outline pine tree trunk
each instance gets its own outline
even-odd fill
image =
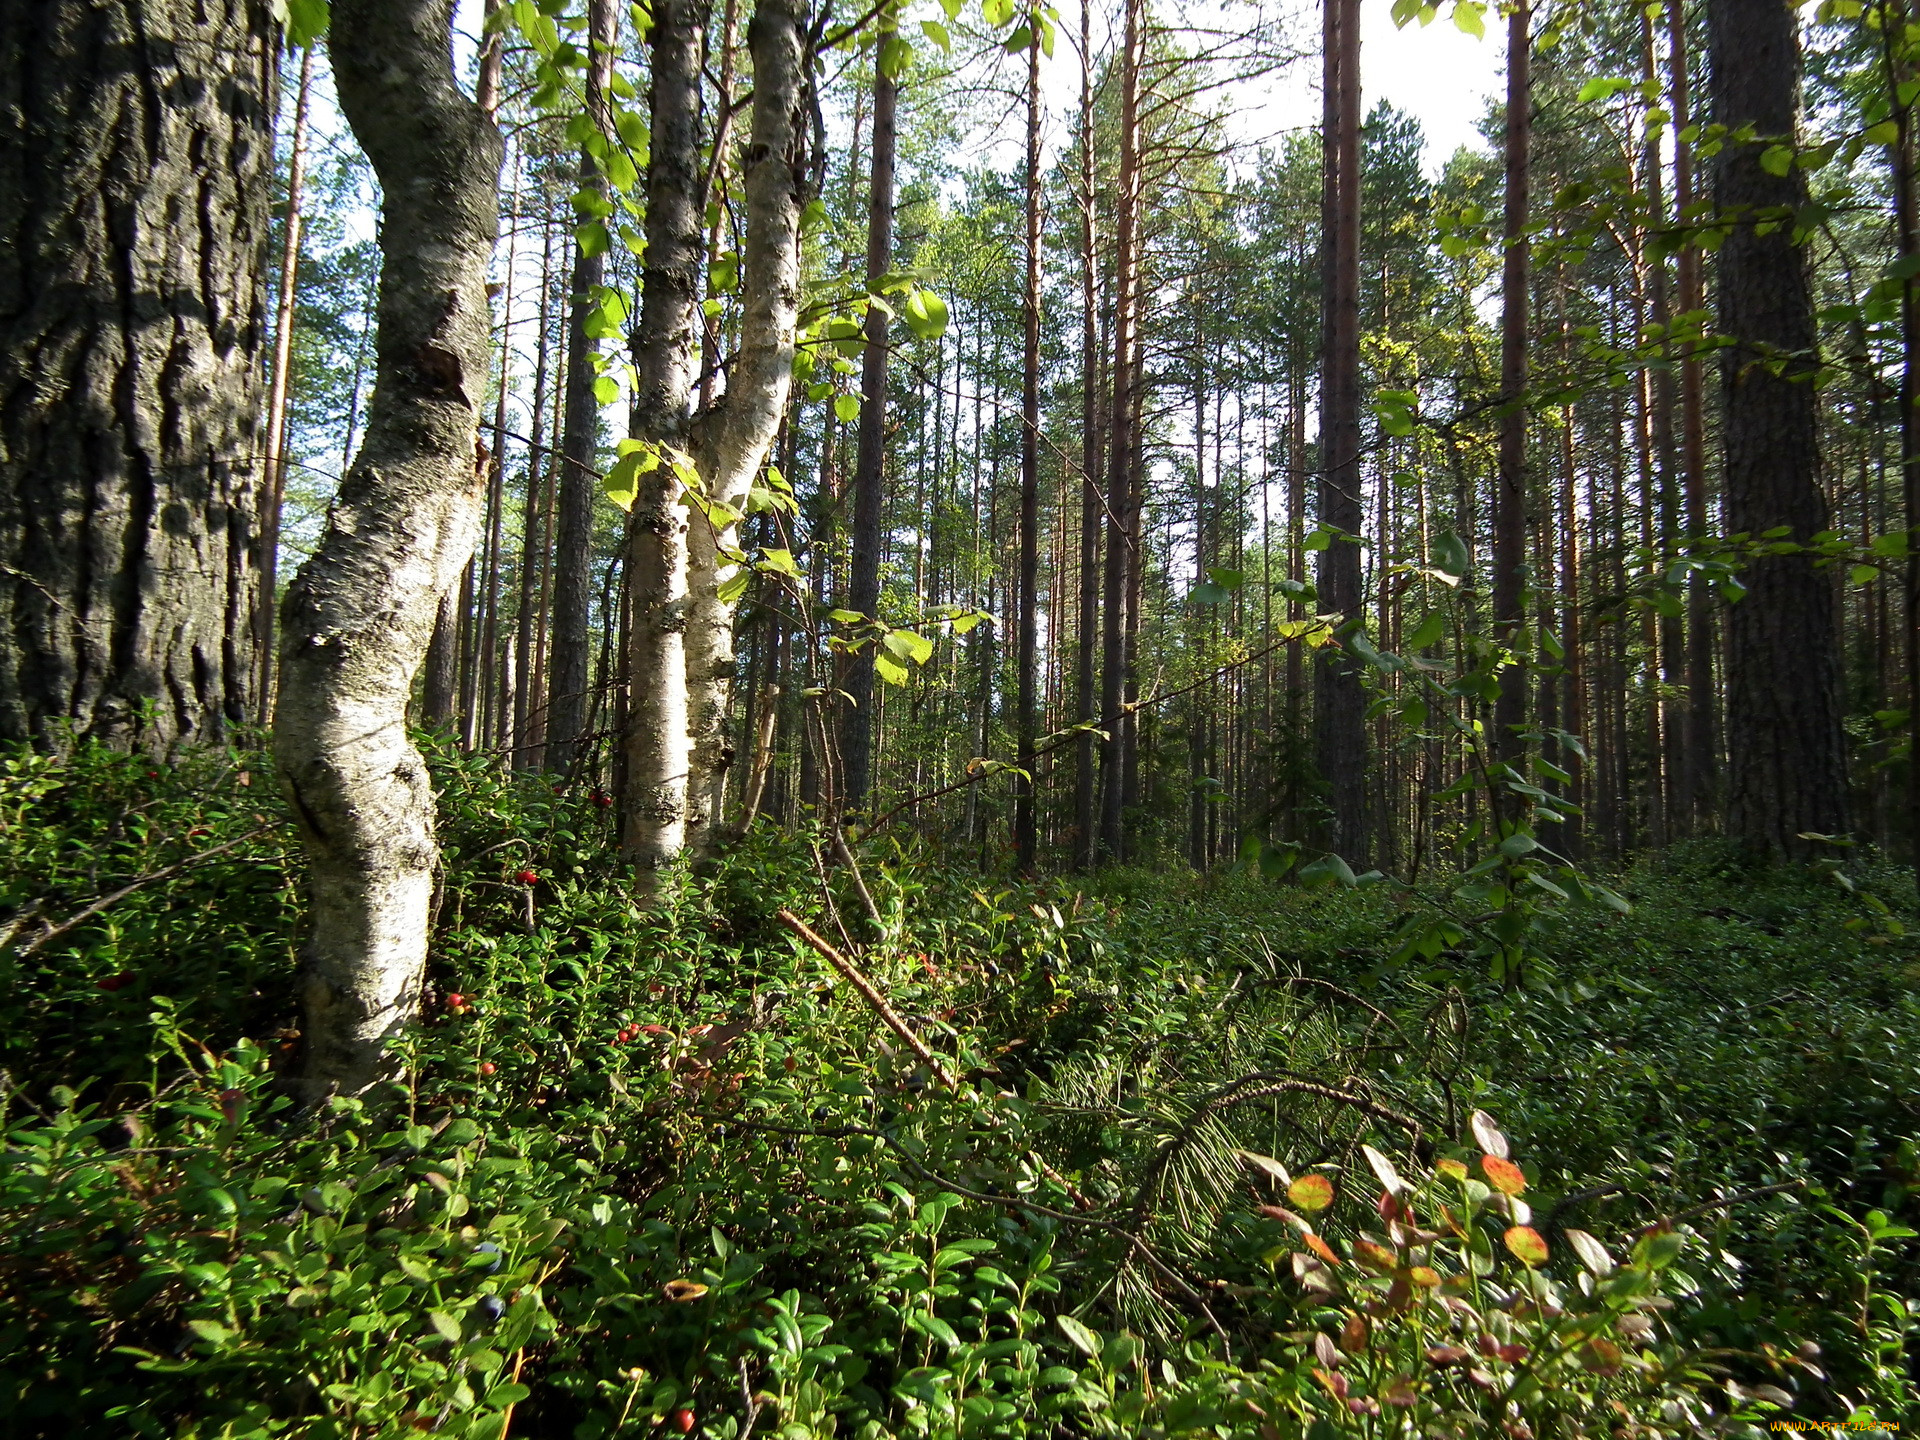
[[[1024,774],[1015,777],[1014,849],[1017,871],[1031,874],[1038,855],[1034,797],[1036,678],[1038,631],[1038,531],[1040,392],[1041,148],[1040,45],[1029,44],[1025,218],[1025,281],[1023,299],[1022,436],[1018,560],[1018,608],[1016,721],[1018,766]]]
[[[888,371],[888,316],[876,305],[866,316],[858,447],[853,483],[852,550],[847,609],[877,619],[880,583]],[[867,285],[875,289],[893,261],[897,86],[880,61],[896,20],[890,4],[880,11],[873,91],[872,137],[866,261]],[[841,738],[845,809],[856,811],[865,806],[871,775],[874,740],[874,642],[848,655],[844,688],[847,700]]]
[[[1688,581],[1685,676],[1688,696],[1684,730],[1687,755],[1687,824],[1698,828],[1713,814],[1718,777],[1718,710],[1714,671],[1714,602],[1708,578],[1695,574]],[[1680,376],[1681,433],[1680,444],[1686,537],[1703,538],[1709,531],[1702,361],[1696,344],[1688,341],[1681,349]],[[1692,99],[1685,5],[1669,6],[1670,102],[1674,134],[1675,208],[1681,224],[1687,224],[1696,201],[1693,147],[1690,139]],[[1684,315],[1703,311],[1706,305],[1701,250],[1687,243],[1675,257],[1678,307]]]
[[[263,441],[260,423],[268,329],[264,267],[273,181],[278,29],[264,0],[43,0],[0,7],[0,105],[12,137],[0,147],[0,622],[0,738],[62,744],[68,734],[157,750],[217,740],[253,714]]]
[[[1096,636],[1099,624],[1100,543],[1102,510],[1100,483],[1103,455],[1100,432],[1101,348],[1098,330],[1098,267],[1096,255],[1096,208],[1090,0],[1081,0],[1080,159],[1082,351],[1082,429],[1080,529],[1075,721],[1090,724],[1098,719]],[[1094,734],[1082,731],[1075,743],[1075,863],[1079,869],[1092,869],[1096,859],[1098,793]]]
[[[314,50],[309,44],[302,53],[288,168],[287,201],[275,320],[272,376],[268,403],[256,621],[259,633],[255,649],[259,672],[254,682],[256,722],[263,725],[271,721],[274,678],[274,636],[278,597],[278,545],[285,486],[285,470],[293,340],[297,317],[298,276],[304,216],[304,186],[309,106],[312,86]]]
[[[1713,120],[1732,129],[1752,125],[1761,139],[1723,148],[1715,170],[1717,208],[1732,226],[1718,253],[1718,329],[1731,344],[1722,353],[1727,528],[1756,537],[1781,526],[1800,544],[1829,527],[1828,507],[1819,484],[1814,376],[1816,337],[1805,248],[1794,239],[1791,216],[1806,199],[1802,170],[1774,176],[1760,162],[1767,144],[1792,141],[1798,120],[1800,61],[1796,11],[1783,0],[1708,0]],[[1741,575],[1747,590],[1727,618],[1728,835],[1775,854],[1807,854],[1819,848],[1801,835],[1838,833],[1848,826],[1832,577],[1803,554],[1757,558]],[[1761,225],[1785,219],[1763,235]]]
[[[477,538],[482,475],[476,464],[477,404],[489,371],[490,330],[485,281],[496,229],[502,143],[488,116],[460,92],[449,67],[453,0],[334,0],[330,48],[341,105],[382,183],[382,261],[377,382],[362,450],[341,485],[318,548],[291,585],[285,605],[275,755],[308,850],[313,926],[301,973],[305,1049],[299,1087],[308,1101],[363,1089],[383,1075],[386,1044],[414,1009],[425,958],[438,856],[433,795],[424,761],[408,739],[405,709],[443,597],[457,583]]]
[[[1326,0],[1325,69],[1326,112],[1323,136],[1323,340],[1320,523],[1345,535],[1358,536],[1364,523],[1360,470],[1359,367],[1359,142],[1360,108],[1358,0]],[[1338,644],[1318,651],[1314,692],[1316,759],[1332,811],[1329,839],[1333,848],[1358,869],[1367,862],[1370,836],[1366,771],[1365,692],[1355,656]],[[1360,554],[1357,540],[1337,539],[1321,552],[1317,588],[1320,613],[1339,615],[1342,625],[1362,623]]]
[[[1107,735],[1100,747],[1101,813],[1098,854],[1110,864],[1123,858],[1126,738],[1126,613],[1137,533],[1130,529],[1133,394],[1139,203],[1139,136],[1138,131],[1141,0],[1126,0],[1121,65],[1120,156],[1115,200],[1116,232],[1112,350],[1112,398],[1108,416],[1108,522],[1104,571],[1101,720]]]
[[[1530,6],[1521,2],[1511,10],[1508,21],[1501,347],[1501,415],[1498,472],[1494,497],[1492,601],[1495,639],[1512,649],[1520,647],[1526,586],[1526,535],[1530,249],[1528,237],[1531,94],[1530,61]],[[1526,722],[1526,665],[1516,662],[1501,672],[1494,716],[1493,750],[1497,759],[1517,769],[1523,763],[1525,747],[1522,735]]]
[[[592,584],[592,546],[601,406],[596,396],[598,343],[588,330],[605,276],[605,256],[576,240],[572,272],[565,413],[556,483],[555,558],[551,653],[548,675],[548,740],[545,758],[547,768],[565,776],[572,773],[587,710]],[[586,70],[587,119],[604,135],[611,131],[606,102],[612,76],[617,19],[613,0],[591,0],[588,9],[591,58]],[[606,184],[592,156],[583,151],[579,164],[579,190],[605,198]]]

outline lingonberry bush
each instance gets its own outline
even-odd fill
[[[81,749],[65,761],[11,753],[0,786],[0,886],[16,919],[5,953],[6,1146],[0,1168],[0,1407],[9,1435],[807,1437],[1759,1435],[1778,1418],[1891,1422],[1912,1417],[1920,1006],[1862,901],[1824,877],[1765,874],[1710,846],[1613,879],[1635,905],[1573,914],[1552,936],[1552,984],[1433,977],[1396,962],[1394,893],[1118,871],[1088,886],[995,884],[912,846],[862,845],[859,876],[815,862],[828,837],[764,830],[639,918],[616,883],[604,806],[449,754],[437,758],[447,856],[428,986],[398,1082],[303,1117],[282,1093],[301,898],[282,867],[284,816],[243,752],[170,769]],[[880,1019],[846,974],[863,975],[931,1061]],[[1860,874],[1891,913],[1913,908],[1894,876]],[[844,971],[778,918],[794,913]]]

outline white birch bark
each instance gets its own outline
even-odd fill
[[[748,37],[755,79],[752,127],[744,168],[747,221],[743,247],[741,343],[730,369],[726,393],[695,424],[695,457],[709,496],[740,512],[775,439],[790,394],[799,296],[800,218],[804,200],[799,160],[806,75],[800,10],[791,0],[761,0],[750,23]],[[722,839],[721,816],[728,773],[737,749],[727,727],[735,670],[733,628],[737,605],[719,597],[721,555],[738,547],[737,524],[715,525],[696,509],[690,536],[689,610],[685,646],[691,755],[689,838],[697,852],[710,853]]]
[[[491,120],[454,82],[451,53],[452,0],[334,0],[330,46],[342,109],[379,175],[383,196],[377,377],[362,449],[340,486],[320,546],[290,587],[283,612],[275,756],[308,850],[313,927],[301,972],[304,1056],[297,1088],[306,1101],[363,1090],[387,1073],[387,1043],[416,1007],[439,857],[427,767],[407,736],[406,709],[440,604],[472,553],[479,525],[481,470],[476,466],[477,405],[488,374],[489,316],[484,280],[496,233],[502,143]]]

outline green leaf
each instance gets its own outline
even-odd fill
[[[896,629],[888,632],[883,638],[884,646],[901,659],[910,659],[917,664],[924,664],[933,656],[935,646],[933,641],[910,630]]]
[[[611,247],[611,235],[604,221],[592,218],[576,227],[575,238],[581,254],[590,258],[607,254]]]
[[[1189,594],[1189,599],[1192,603],[1200,605],[1214,605],[1232,599],[1232,592],[1216,583],[1206,582],[1195,587]]]
[[[275,15],[286,26],[286,39],[289,46],[298,50],[306,49],[327,33],[330,18],[328,0],[276,0]]]
[[[910,673],[906,667],[884,652],[876,652],[874,656],[875,671],[884,682],[901,687],[907,683]]]
[[[1070,1315],[1060,1314],[1055,1317],[1058,1326],[1072,1344],[1090,1359],[1097,1359],[1101,1352],[1101,1343],[1098,1334]]]
[[[888,36],[882,45],[878,61],[879,70],[887,79],[897,79],[906,69],[912,58],[912,49],[910,43],[895,32]]]
[[[782,548],[764,548],[757,566],[760,570],[793,578],[800,578],[801,572],[790,550]]]
[[[944,334],[949,325],[949,310],[943,299],[934,291],[916,287],[906,301],[903,313],[906,323],[915,336],[924,341],[936,340]]]
[[[1578,94],[1579,103],[1591,103],[1609,98],[1621,92],[1635,87],[1636,81],[1622,77],[1598,77],[1587,81]]]
[[[1863,564],[1856,564],[1850,568],[1849,574],[1851,583],[1855,585],[1864,585],[1878,578],[1881,572],[1878,566]]]
[[[1424,616],[1412,632],[1402,639],[1402,648],[1407,651],[1418,651],[1428,648],[1437,643],[1444,637],[1446,629],[1446,617],[1440,611],[1431,611]]]
[[[1898,142],[1899,134],[1899,126],[1894,120],[1887,120],[1867,128],[1863,133],[1862,137],[1867,143],[1881,145],[1892,145]]]
[[[1015,12],[1013,0],[982,0],[982,16],[991,27],[998,29],[1012,22]]]
[[[1777,144],[1768,147],[1760,154],[1759,161],[1763,169],[1776,176],[1785,177],[1793,167],[1794,151],[1789,147]]]
[[[843,394],[835,397],[833,407],[835,415],[842,424],[852,424],[858,419],[861,407],[861,396],[855,395]]]
[[[1212,567],[1207,570],[1210,581],[1229,591],[1236,591],[1243,587],[1246,577],[1244,572],[1224,567]]]
[[[921,21],[921,32],[944,54],[951,54],[951,41],[949,33],[944,25],[935,21]]]
[[[427,1318],[438,1335],[450,1343],[458,1343],[462,1336],[461,1326],[458,1320],[444,1310],[434,1309],[429,1311]]]
[[[1484,38],[1485,32],[1483,17],[1484,6],[1475,0],[1458,0],[1453,11],[1454,23],[1459,30],[1477,39]]]
[[[1025,50],[1032,42],[1032,32],[1030,26],[1022,24],[1012,32],[1004,43],[1004,49],[1009,53],[1017,54]]]
[[[1450,530],[1443,530],[1433,538],[1429,559],[1431,568],[1457,580],[1465,577],[1470,571],[1471,563],[1468,548],[1458,535]]]

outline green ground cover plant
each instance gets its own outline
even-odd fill
[[[6,1151],[0,1165],[0,1432],[10,1436],[929,1436],[1754,1436],[1781,1418],[1915,1423],[1920,1268],[1920,969],[1899,917],[1913,914],[1911,880],[1873,866],[1767,871],[1702,841],[1613,879],[1633,906],[1564,909],[1524,983],[1497,983],[1471,954],[1405,955],[1406,895],[1387,886],[1315,888],[1246,871],[1200,879],[1128,871],[1028,885],[985,876],[910,844],[864,843],[856,878],[818,837],[764,828],[644,919],[625,900],[601,801],[448,753],[437,758],[447,856],[424,1019],[406,1038],[401,1081],[302,1117],[275,1084],[297,1043],[293,982],[303,903],[286,861],[292,834],[258,759],[240,751],[169,766],[85,748],[63,759],[9,751],[0,781]],[[931,1066],[776,915],[786,907],[873,979]]]

